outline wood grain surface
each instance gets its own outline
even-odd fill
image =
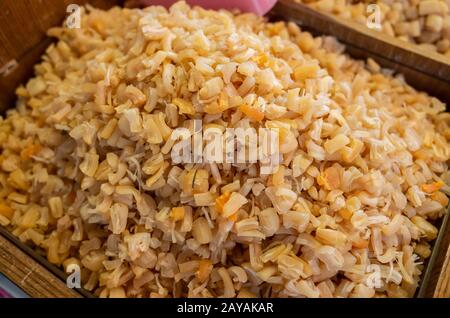
[[[56,276],[47,269],[17,247],[6,238],[0,235],[0,271],[27,294],[32,297],[45,298],[78,298],[82,296],[74,290],[68,288],[60,278]]]
[[[450,298],[450,247],[448,247],[444,263],[440,274],[439,277],[438,283],[437,283],[433,297],[438,298]]]

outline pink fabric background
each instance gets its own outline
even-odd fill
[[[237,8],[244,12],[252,12],[258,15],[263,15],[269,11],[275,4],[277,0],[186,0],[187,3],[191,5],[197,5],[202,7],[206,9],[233,9]],[[168,7],[178,0],[142,0],[143,5],[162,5]]]

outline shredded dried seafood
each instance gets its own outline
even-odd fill
[[[442,102],[408,86],[401,76],[394,76],[371,61],[367,64],[344,55],[342,46],[330,37],[315,38],[292,23],[268,23],[256,15],[204,10],[178,2],[167,10],[163,8],[97,10],[89,7],[82,11],[82,29],[54,28],[47,32],[58,39],[35,68],[36,76],[17,90],[18,103],[0,122],[0,224],[9,228],[13,234],[45,254],[50,262],[66,267],[76,264],[81,268],[83,286],[99,297],[408,297],[413,294],[419,282],[423,260],[430,255],[430,242],[438,234],[431,222],[442,216],[448,201],[449,119]],[[174,164],[170,155],[172,131],[181,126],[194,133],[191,118],[221,129],[237,127],[278,127],[281,163],[273,174],[259,174],[258,163],[220,163]]]
[[[368,26],[372,29],[397,38],[403,41],[413,43],[424,49],[437,52],[450,58],[450,16],[449,12],[450,4],[450,0],[402,0],[398,1],[386,0],[360,0],[356,1],[352,0],[292,0],[301,3],[305,3],[318,10],[336,15],[343,18],[355,21]]]

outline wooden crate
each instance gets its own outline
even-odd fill
[[[305,28],[317,34],[332,34],[347,46],[347,52],[357,58],[371,57],[384,66],[404,74],[409,83],[420,90],[424,90],[450,104],[450,62],[437,54],[431,54],[418,49],[414,46],[395,39],[387,38],[358,24],[316,12],[303,5],[297,4],[289,0],[280,0],[270,14],[271,18],[295,21]],[[65,16],[67,5],[71,3],[83,4],[88,2],[97,7],[107,8],[116,4],[121,4],[121,0],[69,0],[59,1],[43,0],[39,1],[27,0],[8,0],[0,2],[0,12],[5,12],[0,17],[0,69],[10,61],[17,60],[18,67],[7,76],[0,75],[0,112],[14,106],[14,90],[20,84],[25,82],[33,73],[33,65],[37,63],[51,40],[46,37],[45,32],[51,26],[60,25]],[[65,275],[62,270],[52,265],[30,248],[19,242],[12,234],[0,227],[0,271],[32,297],[91,297],[92,295],[82,289],[78,290],[69,289],[65,283]],[[435,243],[433,253],[427,265],[427,269],[417,297],[450,297],[450,233],[449,210],[446,217],[442,222],[439,236]]]

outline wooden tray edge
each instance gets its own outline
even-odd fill
[[[40,298],[49,298],[54,297],[61,298],[65,297],[74,298],[84,297],[89,298],[94,297],[90,292],[82,288],[69,289],[65,283],[67,275],[61,269],[50,263],[43,257],[35,252],[31,247],[21,242],[5,228],[0,225],[0,272],[4,274],[14,283],[30,296]],[[40,287],[35,284],[39,282],[42,283]],[[23,265],[23,268],[14,265]],[[27,271],[30,267],[32,269]]]

